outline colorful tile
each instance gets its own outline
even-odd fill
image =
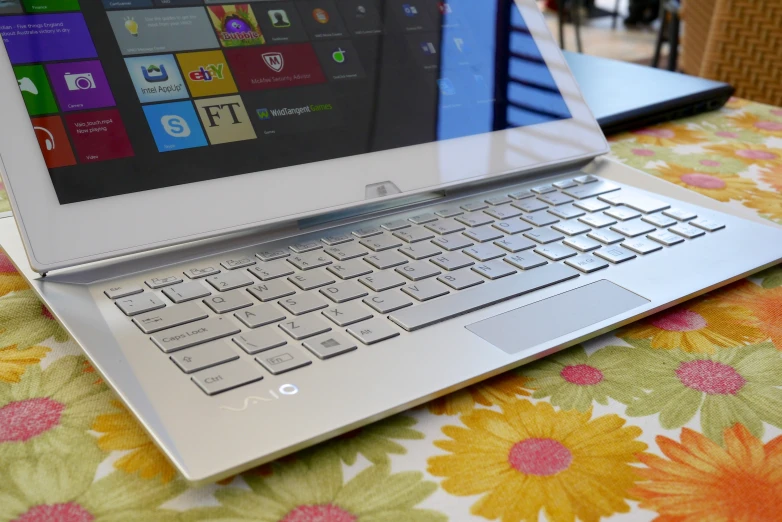
[[[225,94],[237,92],[237,88],[233,76],[222,51],[206,51],[193,53],[178,54],[177,58],[188,86],[193,97],[198,97]]]
[[[214,6],[207,7],[211,21],[221,45],[226,48],[262,45],[265,41],[256,18],[248,3]]]
[[[46,65],[47,72],[61,108],[63,112],[105,107],[116,105],[102,66],[98,60],[50,64]]]
[[[173,55],[163,55],[125,58],[126,65],[140,102],[145,103],[187,98],[188,92]]]
[[[31,119],[33,127],[46,163],[47,167],[52,168],[67,166],[77,164],[62,121],[59,116],[46,116],[48,117],[33,118]]]
[[[210,143],[216,144],[246,140],[256,138],[255,132],[242,100],[239,95],[199,100],[195,101],[199,116],[209,138]]]
[[[96,162],[132,156],[133,151],[118,109],[105,110],[70,114],[65,116],[66,124],[80,162]]]
[[[279,46],[265,46],[259,49],[228,49],[225,53],[237,82],[241,91],[272,89],[325,82],[326,78],[311,44],[307,43]]]
[[[163,53],[190,50],[199,50],[219,47],[204,7],[185,7],[183,8],[167,8],[115,11],[108,11],[107,15],[122,55],[128,55]]]
[[[190,101],[159,104],[144,106],[143,109],[159,151],[164,152],[206,146],[207,142],[195,111]]]
[[[79,0],[22,0],[25,10],[29,13],[62,12],[60,11],[76,11],[80,10]]]
[[[13,68],[21,92],[28,112],[31,116],[35,116],[43,114],[49,114],[58,112],[58,110],[51,87],[46,76],[43,66],[39,65],[31,65],[29,66],[17,66]]]
[[[59,14],[28,15],[3,17],[0,23],[0,35],[5,45],[12,64],[22,64],[36,62],[43,62],[89,58],[95,58],[97,54],[85,22],[81,13],[63,13]],[[30,28],[32,24],[37,27],[46,27],[48,23],[50,27],[57,27],[59,31],[42,33],[38,28]]]

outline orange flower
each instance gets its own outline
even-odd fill
[[[514,373],[507,373],[489,380],[455,392],[430,402],[427,406],[430,412],[436,415],[458,415],[470,413],[477,403],[484,406],[500,405],[521,396],[527,396],[531,394],[524,388],[527,378]]]
[[[748,207],[756,210],[762,216],[778,222],[782,222],[782,195],[775,194],[770,192],[755,190],[750,195],[748,199],[743,204]]]
[[[28,285],[23,276],[18,272],[13,264],[4,252],[0,251],[0,296],[16,291],[27,289]]]
[[[745,308],[751,311],[752,315],[759,319],[758,328],[766,334],[778,349],[782,351],[782,286],[769,289],[765,289],[749,281],[743,281],[733,286],[733,290],[725,296],[729,302]]]
[[[761,171],[760,177],[763,181],[767,183],[780,193],[780,197],[782,197],[782,164],[770,168],[772,169],[765,171]]]
[[[741,142],[735,143],[715,144],[704,146],[707,151],[733,158],[737,158],[749,165],[754,164],[764,167],[771,167],[782,164],[782,149],[769,147],[762,144],[753,144]]]
[[[688,129],[684,124],[678,123],[668,123],[630,132],[636,139],[637,143],[642,144],[655,145],[663,147],[671,147],[677,145],[682,145],[697,144],[708,140],[702,131]]]
[[[725,430],[725,448],[692,430],[683,427],[680,443],[663,436],[656,436],[656,442],[667,459],[647,453],[637,456],[648,467],[637,472],[649,481],[638,484],[631,492],[640,499],[640,507],[659,512],[656,522],[684,522],[705,520],[718,521],[767,522],[779,521],[782,502],[782,435],[764,445],[741,424]]]
[[[738,127],[757,133],[767,134],[766,135],[782,137],[782,123],[776,121],[772,121],[768,119],[762,119],[758,116],[748,112],[731,117],[731,122]]]
[[[756,188],[756,183],[752,180],[735,175],[708,173],[701,172],[694,169],[673,164],[658,167],[660,178],[722,202],[727,202],[731,200],[744,200],[750,191]]]

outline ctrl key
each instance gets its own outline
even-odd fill
[[[263,379],[263,375],[260,368],[251,363],[241,360],[236,360],[193,374],[191,378],[207,395],[215,395],[222,392]]]

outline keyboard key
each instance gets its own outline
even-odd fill
[[[393,235],[408,243],[414,243],[433,238],[434,234],[432,231],[420,226],[412,227],[411,228],[398,231],[393,233]]]
[[[659,228],[664,228],[672,225],[678,222],[674,219],[666,216],[660,213],[645,216],[640,219],[655,226]]]
[[[574,206],[569,204],[565,204],[558,207],[551,208],[546,211],[562,219],[571,219],[579,217],[584,215],[585,211]]]
[[[210,265],[204,267],[192,268],[184,271],[184,273],[188,278],[192,279],[196,279],[208,276],[209,275],[215,274],[221,271],[214,266]]]
[[[564,237],[562,233],[552,230],[548,228],[542,228],[538,229],[532,230],[523,234],[524,236],[537,242],[543,244],[551,243],[563,239]]]
[[[432,240],[433,244],[445,250],[450,251],[460,250],[474,244],[475,243],[461,234],[453,234],[446,237],[439,237]]]
[[[492,224],[491,226],[507,234],[512,235],[527,231],[532,229],[532,226],[523,221],[519,219],[513,219],[506,221],[500,221]]]
[[[294,252],[297,253],[301,253],[308,252],[320,249],[324,246],[319,240],[311,240],[294,244],[288,247]]]
[[[230,320],[222,316],[209,318],[152,334],[151,339],[163,352],[168,353],[236,334],[241,331]]]
[[[418,261],[395,268],[396,272],[413,281],[418,281],[426,278],[435,276],[440,274],[441,272],[436,266],[426,261]]]
[[[419,301],[425,301],[448,294],[449,290],[441,283],[434,279],[425,280],[409,284],[401,288],[402,292],[407,294]]]
[[[580,184],[586,184],[595,182],[599,180],[600,179],[590,174],[589,175],[585,175],[574,178],[574,182],[575,181]]]
[[[516,200],[520,200],[534,197],[536,195],[529,190],[519,190],[508,194],[512,199]]]
[[[279,328],[273,327],[267,327],[254,330],[249,332],[245,332],[233,338],[233,342],[239,346],[242,350],[251,355],[287,344],[287,340],[280,334]]]
[[[536,212],[548,208],[548,205],[536,199],[526,199],[528,200],[523,200],[512,203],[513,206],[528,213]]]
[[[288,277],[288,280],[302,290],[310,290],[334,283],[335,281],[334,276],[322,270],[318,270],[293,275]]]
[[[252,286],[247,289],[253,296],[263,302],[267,302],[291,295],[295,294],[295,289],[286,282],[282,280],[275,280],[263,283]]]
[[[581,252],[588,252],[596,249],[602,247],[601,243],[587,237],[583,236],[577,236],[568,238],[563,241],[564,244]]]
[[[204,304],[205,304],[216,313],[220,314],[229,312],[243,308],[248,307],[253,305],[253,301],[249,297],[246,292],[240,291],[234,291],[209,297],[203,300]]]
[[[458,270],[458,269],[473,265],[476,262],[462,253],[458,252],[451,252],[436,257],[431,260],[432,263],[441,268],[448,271]]]
[[[250,285],[254,282],[242,272],[228,272],[206,277],[205,279],[209,284],[220,292],[223,292]]]
[[[552,229],[563,233],[569,236],[574,236],[585,233],[591,230],[591,227],[583,223],[576,221],[565,221],[551,226]]]
[[[497,279],[516,273],[516,271],[509,264],[499,260],[494,260],[483,263],[477,264],[471,268],[473,271],[488,279],[492,280]]]
[[[384,319],[376,318],[347,328],[348,333],[352,335],[364,344],[369,345],[373,344],[395,337],[399,335],[399,331],[394,328],[389,322]]]
[[[591,273],[609,266],[607,262],[603,260],[587,254],[584,254],[569,258],[564,263],[585,273]]]
[[[315,293],[302,293],[300,294],[284,298],[278,301],[281,306],[293,315],[302,315],[328,307],[328,303]]]
[[[323,360],[351,351],[358,348],[355,342],[340,334],[325,334],[321,336],[309,339],[303,343],[303,346],[319,358]]]
[[[462,209],[469,212],[474,212],[482,210],[488,208],[488,204],[482,201],[474,201],[476,202],[471,202],[463,204],[459,207]]]
[[[304,353],[301,349],[292,345],[286,345],[286,346],[269,350],[256,357],[256,361],[262,365],[265,369],[274,375],[284,373],[313,363]]]
[[[514,254],[506,257],[503,261],[508,263],[517,268],[524,270],[529,270],[548,264],[547,260],[541,256],[531,251],[526,251],[526,252]]]
[[[169,328],[196,321],[208,317],[208,314],[199,306],[195,303],[187,303],[179,306],[169,307],[146,313],[137,315],[133,317],[133,322],[146,334],[152,333]]]
[[[371,267],[361,259],[354,259],[347,261],[341,262],[327,267],[327,270],[341,279],[346,280],[372,273]]]
[[[645,214],[649,214],[663,210],[668,209],[671,205],[656,199],[641,195],[637,195],[624,192],[618,192],[621,204],[632,209],[636,210]]]
[[[551,243],[553,244],[541,245],[533,251],[553,261],[557,261],[577,255],[577,252],[570,248],[558,243]]]
[[[621,246],[639,254],[645,255],[662,249],[662,245],[650,240],[642,238],[635,238],[623,242]]]
[[[498,195],[500,196],[495,196],[487,198],[484,201],[490,205],[497,206],[503,205],[508,203],[512,200],[510,197],[503,195]]]
[[[591,232],[587,233],[587,236],[600,242],[607,245],[611,245],[623,241],[625,237],[617,233],[607,229],[600,230],[594,230]]]
[[[481,226],[483,227],[473,228],[463,232],[465,236],[477,242],[481,243],[491,241],[503,237],[503,233],[490,226]]]
[[[234,360],[238,359],[239,355],[224,341],[218,341],[218,342],[200,345],[180,351],[171,356],[171,360],[185,373],[191,373]]]
[[[603,213],[597,213],[586,216],[577,219],[581,222],[594,228],[601,228],[612,225],[617,223],[617,220]]]
[[[384,233],[381,228],[374,226],[365,226],[367,227],[362,227],[353,231],[352,234],[359,238],[365,238]]]
[[[508,252],[492,244],[485,243],[469,247],[464,249],[462,252],[479,261],[483,262],[502,257]]]
[[[562,191],[568,195],[577,199],[584,199],[615,191],[620,190],[619,186],[603,181],[599,181],[566,189]]]
[[[412,225],[406,220],[402,219],[398,219],[381,224],[381,227],[388,231],[392,232],[398,230],[407,228]]]
[[[445,209],[439,210],[434,213],[441,218],[449,218],[457,216],[463,214],[463,210],[456,208],[449,208]]]
[[[363,256],[367,254],[368,250],[359,244],[355,243],[351,243],[347,244],[326,247],[324,251],[331,256],[340,261],[345,261]]]
[[[297,254],[292,256],[287,259],[288,262],[292,264],[297,268],[304,271],[328,265],[333,262],[331,258],[322,252],[307,252],[309,253]]]
[[[635,220],[617,224],[610,227],[610,230],[620,233],[628,237],[635,237],[655,231],[655,227],[640,220]]]
[[[291,253],[286,249],[274,249],[270,250],[263,251],[255,255],[261,260],[266,262],[281,258],[288,257]]]
[[[415,260],[423,259],[440,254],[443,251],[430,242],[422,242],[420,243],[411,244],[398,249],[402,253]]]
[[[323,311],[322,314],[340,327],[344,327],[373,317],[373,314],[364,306],[357,302],[350,302],[331,307]]]
[[[464,269],[449,273],[448,273],[438,277],[437,280],[447,285],[455,290],[460,290],[481,284],[486,280],[469,269]]]
[[[529,249],[535,247],[536,243],[524,237],[518,236],[511,236],[509,237],[505,237],[494,242],[494,244],[509,252],[514,253]]]
[[[438,217],[433,213],[425,213],[423,214],[417,215],[410,218],[409,217],[409,221],[416,225],[420,225],[438,220]]]
[[[383,270],[401,265],[407,263],[409,260],[395,251],[385,251],[379,253],[370,255],[364,258],[364,260],[373,266],[381,270]]]
[[[364,298],[362,301],[380,314],[386,314],[406,307],[412,305],[410,298],[397,290],[384,292]]]
[[[175,303],[181,303],[211,295],[211,292],[199,282],[192,281],[164,288],[161,292]]]
[[[476,227],[486,225],[494,222],[494,219],[484,213],[473,213],[461,216],[454,219],[458,222],[471,227]]]
[[[635,258],[635,254],[619,246],[612,246],[610,247],[604,248],[594,252],[594,254],[612,263],[617,264]]]
[[[697,218],[697,214],[686,210],[675,208],[671,208],[662,212],[667,216],[675,219],[679,221],[688,221]]]
[[[670,227],[668,230],[672,232],[688,239],[692,239],[703,235],[706,233],[703,229],[691,226],[684,224],[681,224]]]
[[[179,283],[183,282],[183,279],[177,276],[168,276],[166,277],[157,277],[146,280],[145,283],[149,288],[153,289],[157,289]]]
[[[384,234],[363,239],[359,242],[364,246],[376,252],[383,251],[398,247],[402,245],[402,241],[391,235]]]
[[[542,186],[535,187],[531,189],[531,191],[537,194],[545,194],[551,192],[555,192],[556,188],[552,185],[540,185]]]
[[[712,232],[725,228],[725,225],[714,221],[703,218],[699,218],[690,222],[690,225],[692,225],[707,231]]]
[[[559,222],[560,220],[551,214],[542,211],[524,215],[520,218],[525,221],[534,225],[541,227],[553,224]]]
[[[485,210],[484,212],[490,216],[495,218],[499,220],[504,220],[513,218],[521,215],[522,211],[516,208],[509,204],[505,204],[500,206],[499,206]],[[507,201],[511,201],[509,197]]]
[[[538,197],[539,200],[552,206],[556,206],[565,204],[573,202],[573,198],[558,192],[552,192],[552,193],[539,196]]]
[[[331,326],[322,318],[317,314],[312,314],[303,316],[291,318],[280,323],[279,327],[294,339],[301,340],[316,335],[327,332],[331,330]]]
[[[455,233],[464,230],[465,226],[453,219],[444,219],[439,221],[425,225],[426,228],[440,235],[445,235]]]
[[[322,238],[321,241],[328,246],[333,246],[351,242],[353,241],[353,237],[348,234],[335,234]]]
[[[253,265],[257,262],[253,259],[245,256],[245,257],[232,258],[221,262],[221,266],[228,270],[233,270]]]
[[[237,360],[210,368],[193,374],[191,378],[207,395],[215,395],[222,392],[263,379],[263,375],[259,368],[245,361]]]
[[[352,281],[347,281],[319,289],[320,293],[327,297],[332,301],[336,303],[341,303],[369,295],[365,288]]]
[[[457,292],[428,303],[423,303],[411,308],[399,310],[390,315],[389,319],[409,332],[456,317],[564,281],[580,276],[579,272],[561,264],[550,264],[530,272],[521,272],[503,279],[501,284],[483,284],[467,290]],[[361,327],[362,323],[355,327]]]
[[[380,292],[403,285],[407,281],[402,276],[392,271],[382,271],[359,279],[359,282],[376,292]]]
[[[599,200],[612,205],[617,206],[621,204],[625,196],[624,192],[619,191],[599,196],[598,197]]]
[[[260,264],[249,269],[248,270],[251,274],[257,277],[262,281],[266,281],[293,274],[294,270],[289,264],[282,260],[277,260]]]
[[[233,315],[249,328],[256,328],[284,320],[286,317],[278,308],[270,304],[260,304],[243,309],[233,314]]]
[[[564,180],[551,184],[555,187],[559,189],[564,189],[572,187],[577,185],[576,181],[572,179],[566,179],[568,180]]]
[[[586,199],[588,200],[578,201],[573,204],[574,206],[582,209],[589,212],[598,212],[610,208],[610,205],[600,201],[596,199]]]
[[[617,207],[605,211],[605,215],[609,216],[621,221],[624,221],[636,218],[642,215],[641,213],[632,209],[621,207]]]
[[[684,242],[684,238],[676,234],[672,233],[667,230],[659,230],[646,236],[653,240],[666,246],[672,246]]]
[[[141,293],[145,290],[141,286],[133,285],[128,285],[124,286],[114,286],[104,291],[104,294],[111,299],[115,299]]]

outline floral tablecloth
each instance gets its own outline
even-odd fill
[[[534,521],[656,520],[661,521],[782,521],[782,265],[661,314],[426,405],[214,485],[191,489],[167,462],[6,259],[0,256],[0,520],[21,522],[158,521],[191,520],[289,522],[427,522],[479,520]],[[782,110],[734,98],[719,112],[619,136],[611,142],[614,156],[623,162],[716,199],[753,209],[766,218],[782,224]]]

